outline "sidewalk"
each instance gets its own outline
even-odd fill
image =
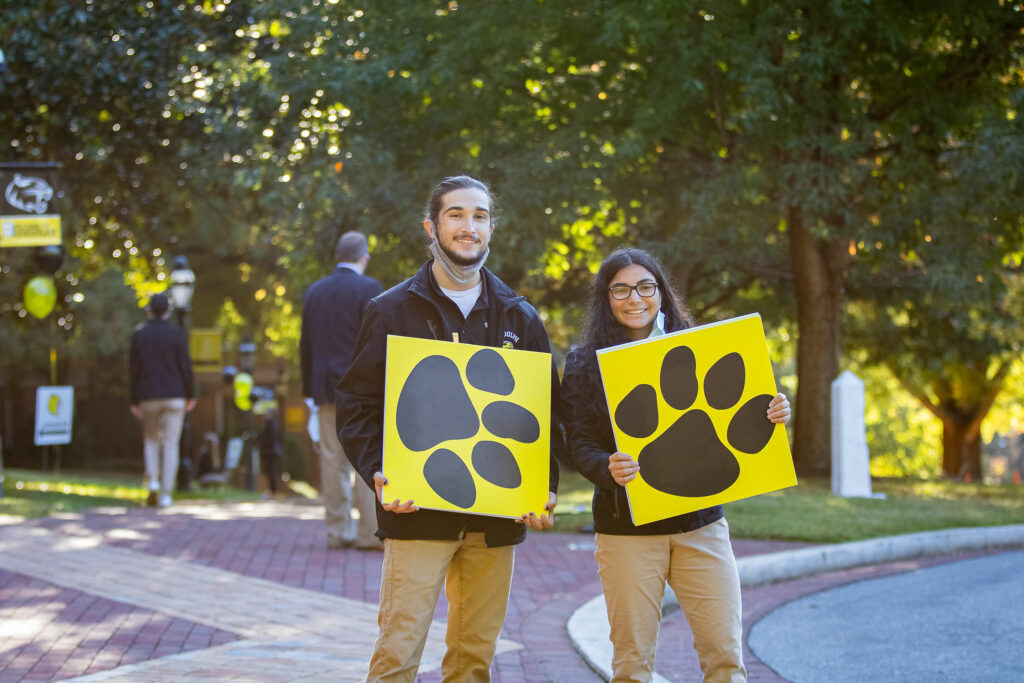
[[[76,679],[94,681],[241,680],[258,681],[362,681],[375,633],[381,553],[326,549],[321,507],[264,502],[230,505],[176,505],[167,509],[104,510],[0,525],[0,682]],[[495,681],[600,681],[572,648],[564,623],[575,608],[601,592],[591,550],[574,546],[589,537],[537,533],[517,549],[517,565],[507,620],[495,662]],[[446,606],[442,597],[420,671],[423,681],[439,680]]]
[[[381,553],[326,549],[320,506],[264,502],[226,505],[186,504],[164,509],[103,510],[0,525],[0,682],[73,680],[100,681],[239,680],[254,681],[361,681],[375,634]],[[571,614],[601,594],[590,535],[534,533],[518,548],[510,605],[493,669],[494,681],[601,681],[575,649],[566,626]],[[745,630],[780,605],[828,587],[944,561],[936,558],[849,570],[744,590]],[[658,652],[658,672],[670,672],[668,680],[700,680],[685,621],[678,609],[667,611]],[[442,596],[420,670],[422,681],[439,681],[446,607]],[[735,541],[737,556],[744,557],[802,547],[793,543]],[[748,650],[746,654],[751,681],[783,681]]]

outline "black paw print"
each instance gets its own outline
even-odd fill
[[[441,498],[458,507],[468,509],[476,503],[477,489],[473,471],[484,480],[496,486],[513,489],[522,485],[522,474],[514,455],[503,443],[481,439],[474,445],[471,456],[472,470],[459,455],[447,448],[436,448],[445,441],[473,438],[482,425],[494,437],[511,439],[523,443],[532,443],[540,437],[540,422],[531,412],[515,403],[499,400],[489,403],[479,416],[466,390],[456,363],[447,357],[434,355],[421,359],[409,375],[400,393],[396,411],[396,428],[403,445],[412,452],[431,451],[424,462],[423,471],[426,481]],[[482,349],[472,356],[466,365],[466,378],[475,389],[502,396],[509,396],[515,388],[515,378],[501,355],[492,349]]]
[[[636,458],[645,481],[655,489],[675,496],[696,497],[714,495],[727,489],[739,478],[740,468],[738,460],[720,439],[708,414],[702,409],[688,410],[697,398],[702,383],[707,405],[716,410],[729,410],[738,403],[745,387],[745,369],[742,355],[734,352],[721,357],[708,371],[702,382],[697,381],[695,355],[689,347],[679,346],[670,350],[663,359],[659,382],[662,395],[670,407],[685,412],[659,436],[644,447]],[[773,395],[761,394],[750,399],[737,409],[729,422],[726,438],[732,448],[745,454],[754,454],[764,449],[773,434],[774,425],[766,419],[766,412]],[[642,383],[630,391],[615,409],[614,422],[626,435],[645,439],[655,433],[660,422],[656,388]]]

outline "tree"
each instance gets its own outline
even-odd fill
[[[216,275],[244,321],[258,328],[270,317],[281,330],[293,319],[302,286],[321,271],[340,227],[371,233],[376,250],[372,266],[385,282],[407,273],[423,258],[419,213],[427,191],[442,175],[469,171],[491,182],[506,201],[492,265],[511,283],[547,304],[556,318],[570,321],[597,261],[612,247],[627,242],[654,249],[670,268],[696,314],[706,319],[760,307],[774,319],[798,319],[795,458],[802,475],[829,470],[830,383],[839,371],[841,318],[849,288],[857,288],[872,244],[913,252],[914,231],[892,236],[908,186],[926,196],[942,189],[939,159],[960,141],[973,141],[986,112],[1006,112],[1009,94],[1018,91],[1022,19],[1019,2],[740,2],[709,9],[695,2],[492,2],[431,5],[384,0],[372,4],[269,1],[151,7],[143,3],[94,2],[81,8],[53,3],[13,10],[2,32],[13,72],[2,83],[18,106],[0,113],[0,130],[11,133],[18,159],[82,157],[82,166],[69,164],[74,209],[82,218],[76,239],[103,254],[136,255],[124,268],[152,285],[166,268],[155,248],[183,250]]]
[[[851,308],[851,341],[868,350],[875,363],[886,366],[907,390],[942,422],[942,471],[945,476],[978,479],[981,475],[981,427],[1019,357],[1024,338],[1018,322],[1024,314],[1024,273],[1020,270],[1024,243],[1024,181],[1019,170],[1024,159],[1024,137],[1015,114],[1022,95],[1019,91],[1003,111],[981,119],[969,138],[960,136],[931,157],[931,163],[920,167],[914,181],[930,173],[928,181],[909,183],[907,192],[882,213],[879,220],[889,228],[892,245],[864,245],[862,281],[853,283],[852,296],[866,296],[868,302]]]
[[[237,161],[248,152],[260,158],[273,144],[261,144],[264,122],[277,115],[280,96],[260,89],[259,70],[249,63],[248,53],[266,37],[253,37],[251,3],[200,4],[128,3],[99,0],[83,4],[47,2],[5,7],[0,38],[9,60],[9,71],[0,78],[0,87],[9,106],[0,111],[0,138],[11,142],[5,154],[11,160],[61,161],[65,196],[61,206],[69,250],[78,264],[64,269],[70,281],[86,283],[115,264],[142,300],[164,287],[173,256],[187,254],[200,278],[194,316],[201,324],[213,324],[224,300],[210,296],[214,291],[234,301],[258,330],[263,309],[286,310],[277,304],[283,281],[277,261],[284,250],[262,207],[275,204],[277,183],[264,188],[253,182],[254,173],[239,170]],[[267,305],[254,297],[262,289],[271,292]],[[270,175],[270,153],[260,170]]]
[[[422,159],[480,161],[503,186],[525,188],[514,210],[534,244],[555,242],[550,223],[572,226],[603,202],[641,244],[656,245],[694,301],[698,286],[709,287],[708,301],[730,295],[729,280],[736,279],[736,293],[789,268],[799,329],[795,452],[801,474],[824,474],[829,468],[830,384],[839,371],[841,315],[856,243],[889,240],[874,216],[903,192],[921,159],[942,148],[1019,84],[1005,77],[1018,67],[1023,12],[1013,3],[740,2],[708,11],[695,3],[503,3],[430,9],[386,2],[361,15],[365,36],[356,47],[359,58],[338,65],[339,72],[369,87],[353,106],[368,139],[385,120],[400,121],[405,131],[388,129],[407,164],[415,167]],[[536,256],[538,247],[516,242],[518,258]]]

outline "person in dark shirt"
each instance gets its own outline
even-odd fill
[[[195,407],[193,371],[186,338],[182,330],[170,324],[167,320],[170,308],[166,294],[154,294],[146,308],[150,319],[134,331],[131,338],[129,374],[131,413],[142,422],[146,476],[149,493],[148,504],[166,507],[172,504],[171,492],[174,486],[178,467],[179,445],[185,414]]]
[[[361,550],[381,550],[381,544],[374,534],[377,528],[373,491],[357,480],[353,483],[353,470],[339,441],[335,421],[335,387],[349,367],[366,303],[382,291],[381,282],[362,274],[370,258],[367,238],[361,233],[349,230],[339,238],[335,251],[336,268],[333,272],[311,284],[304,299],[300,348],[303,392],[311,412],[316,414],[319,427],[319,442],[321,495],[324,503],[327,544],[329,548],[355,547]]]
[[[281,441],[281,435],[276,408],[269,406],[263,416],[263,424],[259,439],[259,448],[262,471],[267,475],[268,489],[268,498],[272,499],[276,497],[279,488],[280,468],[283,455],[283,447]]]

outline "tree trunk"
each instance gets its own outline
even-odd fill
[[[838,376],[841,303],[844,267],[836,241],[824,242],[817,240],[803,224],[803,217],[798,207],[789,209],[787,226],[797,299],[797,319],[798,325],[797,364],[798,386],[794,408],[794,461],[798,475],[826,476],[831,473],[831,382]]]
[[[942,419],[943,427],[943,441],[942,472],[944,477],[977,481],[981,479],[981,439],[979,431],[972,428],[972,419],[957,415]]]

